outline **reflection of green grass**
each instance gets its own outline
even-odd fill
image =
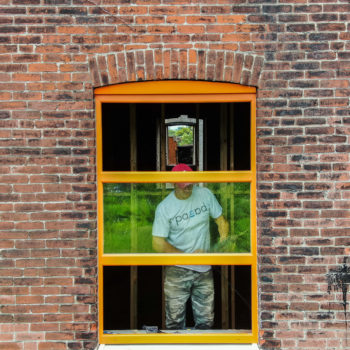
[[[130,224],[126,222],[120,222],[122,223],[114,222],[116,223],[105,221],[104,226],[104,252],[107,253],[125,252],[130,252]]]
[[[104,253],[128,253],[133,252],[142,253],[153,252],[152,247],[152,227],[156,206],[169,191],[162,192],[155,184],[138,184],[134,191],[135,196],[134,204],[131,206],[131,189],[129,184],[104,184]],[[216,225],[212,220],[211,224],[212,252],[250,252],[250,205],[249,184],[234,184],[234,191],[232,188],[233,184],[227,185],[231,192],[226,189],[221,191],[223,185],[217,184],[208,184],[208,186],[215,194],[217,198],[224,208],[224,212],[227,219],[232,223],[229,238],[224,242],[218,243],[218,234]],[[132,226],[134,230],[136,238],[132,247],[131,236]],[[229,217],[233,212],[234,218]],[[234,198],[233,202],[230,198]]]
[[[153,252],[152,247],[152,226],[156,207],[164,194],[158,189],[156,184],[142,184],[134,185],[135,189],[131,189],[130,184],[104,184],[104,253],[128,253],[133,252],[142,253]]]
[[[130,223],[115,223],[113,224],[105,223],[104,248],[105,253],[131,253],[131,246]],[[137,235],[136,252],[143,253],[152,252],[152,223],[146,226],[137,226]]]
[[[218,240],[219,234],[215,224],[211,224],[212,250],[214,252],[233,252],[237,253],[248,252],[250,251],[250,183],[221,184],[216,183],[207,185],[215,194],[223,207],[225,217],[230,223],[230,230],[228,238],[223,242],[219,243]]]
[[[129,203],[120,203],[118,206],[105,204],[104,214],[105,212],[104,229],[104,253],[127,253],[131,252],[131,229],[130,216],[131,212]],[[145,220],[140,220],[141,215],[134,213],[134,225],[136,240],[133,245],[136,252],[151,252],[152,250],[151,246],[152,236],[152,221],[148,222],[146,217]],[[118,214],[120,208],[120,212],[129,214],[125,217]]]

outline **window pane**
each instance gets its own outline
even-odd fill
[[[251,154],[250,145],[250,103],[235,103],[233,106],[234,113],[233,130],[233,151],[230,148],[230,152],[233,152],[233,163],[234,163],[233,170],[250,170],[250,152]]]
[[[117,109],[115,104],[104,103],[102,106],[102,138],[103,160],[103,171],[130,171],[130,122],[129,118],[130,110],[130,104],[117,104]],[[121,152],[117,152],[117,150],[123,150]]]
[[[171,332],[166,325],[166,314],[170,309],[166,310],[164,283],[170,267],[156,266],[137,266],[132,268],[128,266],[105,266],[103,270],[103,278],[104,329],[104,333],[149,333],[156,330],[164,332]],[[251,266],[239,266],[213,265],[211,269],[210,277],[213,282],[214,299],[213,306],[213,323],[210,328],[218,331],[223,330],[235,332],[249,331],[251,327]],[[195,324],[190,296],[185,305],[185,323],[186,329],[182,329],[183,332],[199,332],[203,330],[194,330]]]
[[[196,170],[250,170],[250,103],[183,103],[179,104],[141,103],[132,104],[124,103],[102,103],[102,139],[103,171],[143,171],[170,170],[175,163],[186,163]],[[176,126],[181,128],[176,136]]]
[[[173,184],[144,183],[133,184],[129,183],[110,183],[104,185],[104,253],[136,253],[173,252],[166,250],[167,244],[183,252],[190,253],[194,252],[217,253],[225,252],[238,253],[250,251],[250,183],[177,184],[175,190]]]
[[[157,171],[157,148],[157,139],[159,135],[157,133],[160,115],[161,115],[161,104],[150,104],[146,103],[144,104],[135,104],[136,123],[136,134],[137,160],[136,167],[138,171]],[[116,152],[121,156],[122,152]]]

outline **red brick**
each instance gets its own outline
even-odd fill
[[[78,0],[74,9],[65,8],[66,0],[57,0],[55,6],[43,5],[37,0],[3,0],[2,4],[1,73],[0,113],[2,169],[2,200],[6,201],[0,207],[1,252],[0,275],[13,277],[3,279],[1,291],[11,307],[15,294],[19,305],[33,307],[38,314],[0,314],[0,320],[7,322],[19,321],[23,328],[8,328],[3,339],[5,346],[21,338],[21,350],[64,349],[68,346],[79,349],[93,349],[97,345],[95,306],[96,243],[90,236],[96,234],[96,216],[95,161],[93,87],[135,80],[182,79],[224,81],[258,86],[257,132],[258,226],[260,296],[259,323],[261,327],[260,341],[264,348],[293,350],[297,348],[341,348],[345,346],[343,314],[341,293],[327,295],[326,274],[342,263],[348,244],[348,217],[349,148],[347,144],[349,132],[349,36],[346,32],[348,5],[344,3],[308,4],[301,0],[291,3],[262,5],[253,0],[247,5],[223,1],[219,4],[189,4],[184,0],[176,2],[155,0],[130,6],[90,5],[83,7]],[[11,286],[14,277],[16,283],[43,282],[36,286]],[[46,310],[55,312],[55,306],[69,313],[41,315]],[[90,309],[69,308],[87,302]],[[294,183],[300,184],[300,188],[291,190]],[[316,310],[307,310],[309,304]]]
[[[66,345],[65,343],[51,342],[41,342],[39,345],[39,346],[38,350],[64,350],[66,349]]]
[[[41,296],[17,296],[16,299],[16,303],[19,304],[39,304],[43,303],[44,298]]]
[[[5,341],[0,343],[0,349],[3,350],[22,350],[22,347],[20,343],[8,342]]]
[[[59,331],[60,324],[58,323],[43,323],[35,324],[36,323],[32,324],[30,330],[33,332],[44,332]]]
[[[181,24],[185,23],[186,19],[184,16],[167,16],[166,18],[166,22],[168,23],[177,24]],[[187,23],[191,23],[193,22],[189,22]]]
[[[222,37],[222,41],[231,41],[235,42],[248,41],[249,39],[249,34],[223,34]]]
[[[30,64],[29,67],[29,72],[56,72],[58,69],[56,64],[47,64],[49,63],[43,64],[38,63],[36,64]]]

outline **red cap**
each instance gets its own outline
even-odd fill
[[[191,169],[187,164],[181,163],[176,165],[172,168],[172,171],[192,171],[192,167]]]
[[[181,172],[186,171],[192,171],[192,168],[191,168],[187,165],[183,163],[179,163],[181,164],[178,164],[172,168],[172,171],[177,171]],[[190,185],[192,185],[192,183],[177,183],[178,187],[179,187],[183,189]]]

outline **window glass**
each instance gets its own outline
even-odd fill
[[[102,139],[103,159],[103,170],[108,171],[113,171],[130,170],[130,123],[129,119],[130,109],[130,104],[118,104],[118,108],[113,104],[102,104],[102,115],[104,116],[102,119],[102,129],[103,135]],[[123,150],[123,156],[121,157],[117,150]],[[118,118],[118,116],[122,116],[122,118]]]
[[[104,334],[127,334],[167,333],[172,332],[181,333],[208,332],[208,330],[194,330],[194,320],[190,297],[186,306],[186,329],[175,330],[168,330],[165,325],[164,305],[163,283],[166,266],[136,266],[133,273],[129,266],[107,266],[103,268],[104,280]],[[213,265],[211,269],[214,283],[214,321],[211,329],[228,332],[246,331],[251,329],[251,267],[246,265],[239,266]],[[134,322],[132,326],[130,307],[132,295],[134,296],[133,314]],[[130,283],[133,279],[137,280],[137,284]]]
[[[102,139],[103,171],[148,171],[171,170],[175,162],[188,164],[195,170],[213,171],[224,170],[250,170],[250,103],[184,103],[180,104],[164,103],[138,103],[134,104],[120,103],[102,103]]]
[[[97,168],[99,214],[99,339],[102,344],[165,343],[251,343],[257,341],[257,289],[256,264],[255,229],[256,210],[255,205],[255,89],[202,82],[154,82],[125,84],[96,90]],[[197,281],[198,275],[205,284],[204,291],[201,284],[191,284],[188,295],[182,295],[182,282]],[[169,305],[173,299],[178,301],[181,296],[181,313],[177,305]],[[177,171],[193,171],[191,175],[171,172],[178,165]],[[181,319],[172,320],[180,313]],[[192,181],[185,184],[175,181]],[[172,278],[177,276],[177,284]]]
[[[216,183],[194,184],[189,197],[185,199],[178,199],[175,193],[174,184],[146,183],[108,183],[103,185],[103,212],[104,240],[104,253],[154,253],[155,251],[152,245],[152,236],[163,236],[182,251],[190,253],[196,248],[206,253],[217,253],[230,252],[235,253],[250,252],[250,183]],[[203,229],[207,236],[204,241],[197,245],[183,240],[180,234],[190,227],[200,240],[203,235]],[[220,239],[220,228],[215,219],[222,215],[227,222],[228,228],[228,236]],[[156,216],[157,206],[159,209]]]

